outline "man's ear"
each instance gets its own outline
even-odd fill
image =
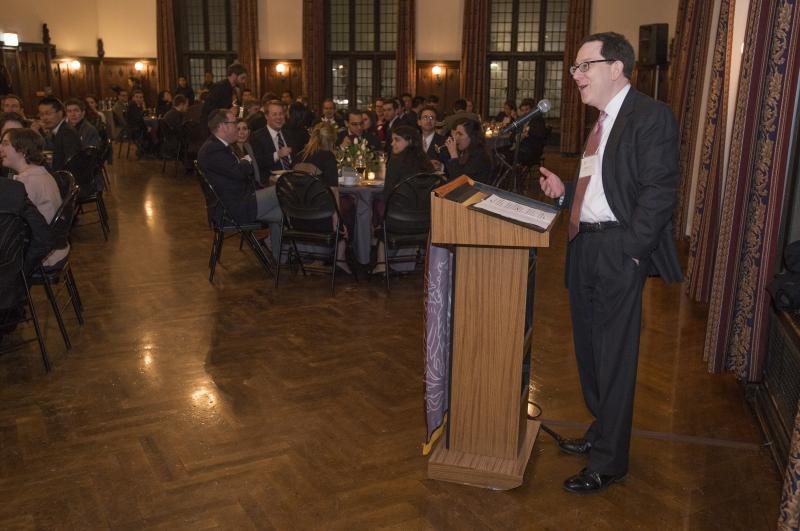
[[[617,60],[617,61],[613,62],[611,66],[611,76],[614,81],[620,78],[623,74],[624,66],[621,61]]]

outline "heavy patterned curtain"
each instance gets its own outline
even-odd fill
[[[325,8],[325,0],[303,0],[303,22],[302,29],[303,37],[302,60],[302,81],[303,91],[308,97],[311,107],[316,110],[320,110],[322,101],[325,96],[325,59],[326,55]]]
[[[157,12],[157,65],[159,90],[173,90],[177,84],[178,61],[174,18],[174,0],[157,0],[156,6]]]
[[[416,94],[416,86],[415,21],[415,8],[416,0],[398,0],[398,39],[396,55],[396,91],[398,95],[406,92]]]
[[[795,98],[800,68],[800,34],[800,15],[795,0],[753,0],[750,5],[745,42],[722,206],[704,350],[704,356],[713,372],[731,370],[744,381],[757,381],[761,378],[765,350],[769,299],[765,288],[775,271],[775,254],[779,234],[791,146],[790,138],[793,119],[797,111]]]
[[[460,86],[460,96],[472,100],[478,113],[486,107],[485,92],[484,88],[487,68],[488,34],[490,19],[490,0],[465,0],[464,5],[462,40],[462,50]]]
[[[564,79],[561,96],[561,143],[560,148],[562,153],[577,153],[581,152],[585,138],[584,130],[586,123],[585,108],[582,104],[578,90],[569,73],[569,67],[573,64],[582,39],[589,34],[591,4],[591,0],[570,0],[567,21],[567,29],[564,56],[564,67],[563,71]]]
[[[259,48],[258,13],[257,0],[237,0],[238,35],[238,62],[248,70],[248,86],[255,95],[261,95],[260,88]]]
[[[731,53],[735,0],[721,0],[719,16],[716,24],[717,32],[713,50],[710,82],[708,87],[706,114],[702,136],[703,140],[696,189],[688,262],[686,290],[690,297],[697,301],[709,302],[719,223],[719,213],[723,175],[730,77]],[[684,179],[688,180],[689,174],[684,172]]]
[[[705,0],[680,0],[677,20],[671,80],[669,94],[669,101],[679,125],[680,135],[680,168],[682,180],[674,217],[674,233],[677,238],[682,238],[686,227],[689,196],[691,189],[691,174],[702,99],[702,89],[707,57],[714,2]]]
[[[800,528],[800,406],[796,418],[788,460],[787,467],[784,476],[784,482],[779,521],[777,527],[778,531],[792,531]]]

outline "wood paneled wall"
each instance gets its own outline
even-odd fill
[[[109,97],[114,94],[111,89],[114,85],[128,89],[128,78],[132,76],[138,79],[144,91],[146,102],[149,107],[155,106],[157,96],[158,78],[157,63],[155,59],[119,58],[105,58],[100,65],[99,79],[100,83],[99,90],[101,97]],[[134,66],[137,61],[141,61],[144,65],[144,69],[140,72],[136,71]]]
[[[302,62],[299,60],[260,60],[261,87],[262,93],[258,98],[270,92],[280,96],[283,91],[290,90],[296,98],[303,93],[302,80]],[[280,63],[286,64],[286,70],[283,74],[279,74],[276,70],[276,66]]]
[[[45,44],[21,43],[18,48],[2,47],[2,61],[9,75],[14,93],[18,95],[23,99],[25,112],[29,115],[35,114],[35,104],[45,93],[46,87],[52,86],[48,79],[50,73]],[[50,54],[54,54],[54,47],[51,46]]]
[[[458,61],[439,62],[431,61],[417,61],[416,65],[417,73],[417,78],[416,94],[425,97],[432,95],[436,95],[439,99],[439,109],[440,113],[450,113],[454,101],[462,97],[459,92],[459,86],[460,66]],[[434,76],[431,69],[436,65],[440,66],[442,71],[440,76]]]

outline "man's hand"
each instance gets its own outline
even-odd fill
[[[540,170],[542,175],[539,180],[540,186],[544,194],[551,198],[555,199],[564,196],[565,192],[565,186],[559,177],[549,170],[542,166],[541,165]]]
[[[283,158],[289,156],[290,156],[292,151],[290,147],[286,146],[283,147],[278,149],[278,156],[279,158]]]

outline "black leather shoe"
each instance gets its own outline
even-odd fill
[[[582,437],[577,439],[562,439],[558,444],[561,451],[575,455],[579,455],[588,454],[591,448],[591,443]]]
[[[566,491],[579,494],[587,494],[601,491],[605,489],[613,483],[623,479],[625,475],[605,475],[589,471],[586,467],[576,475],[572,476],[566,480],[563,485]]]

